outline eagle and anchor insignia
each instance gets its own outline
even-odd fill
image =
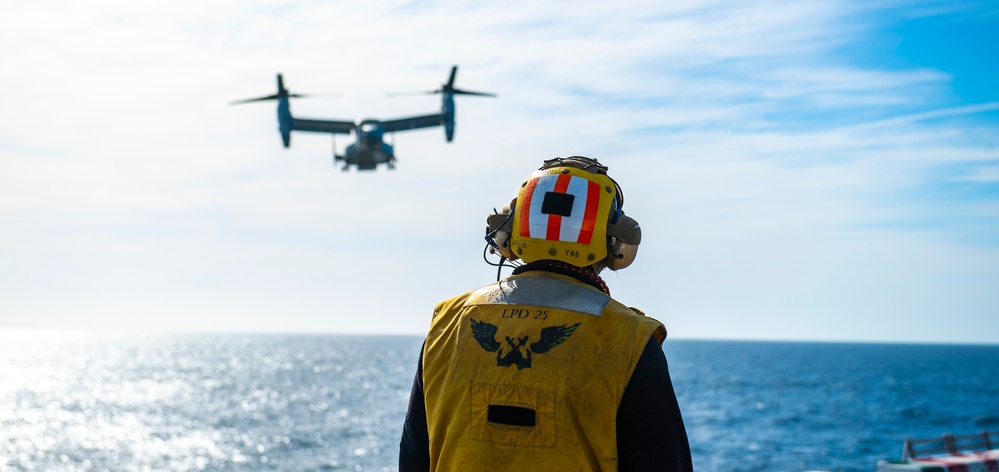
[[[497,326],[486,322],[479,321],[469,318],[473,336],[482,348],[488,352],[497,352],[497,366],[504,367],[516,365],[518,370],[531,367],[533,354],[544,354],[568,339],[580,324],[555,326],[546,327],[541,330],[540,337],[538,341],[526,346],[529,336],[525,336],[515,340],[506,335],[505,340],[511,349],[504,355],[503,345],[496,340]],[[522,347],[526,353],[526,357],[521,351]]]

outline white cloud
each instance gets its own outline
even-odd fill
[[[863,124],[858,126],[865,128],[871,128],[885,126],[892,126],[943,117],[956,116],[988,112],[992,111],[999,110],[999,102],[988,102],[984,103],[957,107],[951,107],[909,114],[905,115]]]
[[[974,169],[967,175],[962,177],[961,180],[970,182],[989,183],[999,183],[999,165],[994,165],[990,166],[984,166]]]

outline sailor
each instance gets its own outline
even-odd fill
[[[607,167],[590,158],[576,156],[548,160],[522,183],[516,198],[503,212],[488,216],[487,240],[503,260],[522,261],[508,278],[437,304],[421,355],[402,435],[399,467],[401,471],[582,470],[616,471],[647,470],[688,471],[692,469],[688,442],[662,346],[667,329],[658,321],[613,299],[599,274],[603,269],[620,270],[634,262],[641,237],[640,225],[622,212],[624,198],[619,185],[607,175]]]

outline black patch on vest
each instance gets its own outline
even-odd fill
[[[488,405],[488,411],[487,418],[489,422],[513,426],[519,426],[532,427],[536,425],[536,412],[532,409],[520,407],[501,405]]]
[[[546,214],[553,214],[567,217],[571,215],[575,196],[571,194],[559,193],[549,191],[545,193],[544,199],[542,203],[541,213]]]

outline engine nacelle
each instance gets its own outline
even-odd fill
[[[444,122],[445,135],[447,143],[453,141],[454,131],[454,120]]]
[[[442,124],[445,130],[446,141],[450,142],[453,140],[455,124],[455,107],[452,93],[444,92],[442,99],[442,111],[441,115],[442,119]]]
[[[284,147],[286,148],[290,147],[290,141],[294,118],[292,116],[290,112],[290,108],[287,97],[283,96],[278,98],[278,117],[279,129]],[[281,79],[279,75],[279,84]]]

